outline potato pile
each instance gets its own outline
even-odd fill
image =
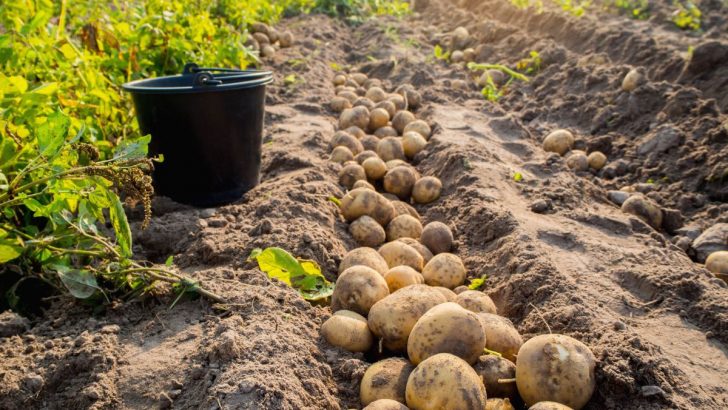
[[[544,139],[542,143],[543,149],[548,152],[553,152],[566,157],[566,163],[568,167],[576,171],[586,171],[590,169],[597,171],[601,170],[607,164],[607,158],[601,151],[594,151],[588,154],[580,150],[573,150],[575,140],[574,136],[570,131],[563,129],[557,129],[548,134]]]
[[[294,38],[292,33],[288,31],[280,32],[274,28],[264,23],[258,22],[252,24],[250,28],[250,34],[247,39],[245,45],[259,52],[260,57],[272,57],[278,49],[292,46],[294,42]]]
[[[469,32],[465,27],[459,26],[449,33],[439,34],[435,35],[434,41],[441,46],[446,51],[450,52],[450,61],[453,63],[466,63],[474,61],[476,56],[475,49],[471,46],[473,41]]]

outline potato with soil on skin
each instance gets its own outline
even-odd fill
[[[390,201],[395,208],[396,214],[397,216],[402,215],[409,215],[421,221],[421,217],[413,207],[407,203],[399,200],[396,196],[393,197],[396,198]],[[390,195],[392,194],[387,194]]]
[[[636,216],[657,230],[659,230],[662,224],[663,216],[661,208],[654,202],[641,194],[636,194],[631,196],[622,204],[621,209],[622,211]]]
[[[468,286],[464,285],[461,285],[453,289],[453,291],[455,294],[459,294],[464,292],[470,290]]]
[[[267,35],[269,32],[270,28],[266,23],[260,22],[253,22],[250,27],[250,31],[253,33],[263,33]]]
[[[370,113],[369,131],[374,131],[387,125],[389,121],[389,113],[385,109],[381,108],[374,108]]]
[[[382,275],[383,275],[390,269],[384,259],[375,249],[367,247],[361,247],[352,250],[347,253],[341,261],[337,272],[340,274],[350,267],[359,265],[366,266],[373,269]]]
[[[260,53],[262,57],[267,57],[267,58],[271,57],[276,54],[275,53],[275,48],[268,44],[261,46],[261,50]]]
[[[412,268],[411,267],[402,265],[403,266],[397,266],[389,270],[384,276],[384,278],[388,285],[391,294],[392,293],[406,286],[418,284],[424,284],[424,279],[421,274]]]
[[[363,180],[357,180],[352,187],[353,189],[360,188],[364,188],[376,191],[376,188],[371,184],[367,181]]]
[[[427,204],[436,200],[440,197],[442,186],[441,180],[433,176],[427,176],[417,180],[414,185],[412,191],[412,198],[416,203],[423,204]]]
[[[717,277],[727,282],[728,282],[728,251],[717,251],[712,253],[706,258],[705,265],[706,269],[712,273]]]
[[[365,97],[359,97],[353,102],[353,106],[363,106],[370,110],[374,109],[374,103],[369,99]]]
[[[339,129],[345,129],[351,126],[356,126],[362,129],[364,129],[368,126],[369,122],[369,112],[367,108],[362,106],[359,106],[344,110],[341,114],[339,121]]]
[[[518,390],[525,403],[530,406],[541,401],[553,401],[564,404],[576,410],[581,409],[589,400],[595,388],[595,357],[588,347],[581,342],[568,336],[556,334],[549,334],[534,337],[525,342],[518,352],[518,356],[516,364],[516,381]]]
[[[360,400],[363,405],[367,405],[378,400],[385,399],[393,400],[397,402],[404,403],[406,386],[409,376],[414,369],[414,366],[406,360],[401,358],[388,358],[372,364],[368,367],[361,380],[360,389]]]
[[[436,255],[444,252],[448,252],[452,249],[452,245],[454,240],[452,232],[448,226],[443,223],[438,221],[434,221],[424,226],[423,231],[420,238],[420,242],[424,244],[432,253]]]
[[[368,178],[375,181],[382,179],[387,172],[387,168],[385,162],[381,158],[377,157],[372,157],[365,160],[362,165]]]
[[[374,135],[381,139],[388,137],[397,137],[398,135],[397,131],[392,127],[390,126],[386,126],[380,128],[374,132]]]
[[[357,155],[363,151],[363,146],[359,140],[354,136],[344,131],[337,131],[332,139],[331,143],[331,147],[334,148],[340,146],[345,146],[350,150],[353,155]]]
[[[375,270],[367,266],[357,265],[349,268],[340,274],[336,282],[332,297],[331,308],[333,312],[340,310],[350,310],[365,316],[369,313],[370,308],[378,301],[389,295],[389,290],[386,282],[381,274]]]
[[[367,134],[360,128],[356,126],[352,126],[343,130],[343,131],[348,133],[360,140],[362,138]]]
[[[368,89],[374,87],[382,87],[382,82],[380,79],[376,78],[369,78],[361,85],[365,88]]]
[[[396,113],[392,120],[392,127],[397,131],[399,135],[402,135],[406,126],[410,123],[416,120],[415,115],[408,111],[403,110]]]
[[[464,308],[475,313],[486,313],[497,314],[497,309],[491,298],[483,292],[476,290],[467,290],[457,295],[456,302]]]
[[[285,31],[280,35],[279,40],[280,46],[283,48],[287,48],[292,46],[295,40],[293,35],[290,31]]]
[[[376,220],[381,226],[386,226],[395,215],[395,210],[391,202],[380,194],[365,188],[358,188],[350,191],[342,198],[340,208],[345,219],[350,222],[358,218],[363,215],[368,215]]]
[[[321,327],[321,333],[328,343],[335,346],[340,347],[351,352],[364,352],[369,350],[373,343],[373,336],[368,327],[366,318],[355,312],[347,310],[339,310],[323,323]]]
[[[375,104],[375,108],[380,108],[385,109],[388,113],[390,118],[391,118],[396,114],[397,110],[397,109],[393,102],[392,102],[388,100],[384,100],[379,102]]]
[[[486,404],[485,410],[515,410],[509,399],[495,398],[488,398]],[[488,392],[488,396],[490,397],[490,392]]]
[[[408,105],[406,101],[404,96],[399,94],[390,94],[387,99],[388,101],[392,102],[395,106],[397,110],[397,111],[406,109]]]
[[[543,149],[548,152],[555,152],[562,156],[572,148],[574,144],[574,137],[572,133],[567,130],[560,129],[549,133],[543,141]]]
[[[339,113],[347,109],[352,108],[352,103],[347,99],[343,97],[339,96],[335,96],[329,103],[330,108],[335,112]]]
[[[456,255],[449,253],[439,253],[432,258],[422,270],[423,275],[427,284],[431,286],[441,286],[452,289],[463,284],[465,280],[467,271],[461,259]]]
[[[420,236],[423,228],[420,221],[410,215],[398,215],[390,221],[386,228],[386,241],[394,241],[401,238],[409,238],[418,239]]]
[[[406,403],[413,410],[438,410],[447,409],[470,410],[481,410],[485,408],[487,399],[485,387],[475,371],[464,361],[456,356],[444,352],[430,357],[418,365],[409,377],[406,388]]]
[[[432,288],[436,290],[442,294],[446,298],[448,302],[455,302],[457,298],[457,294],[451,290],[447,288],[440,286],[433,286]]]
[[[362,409],[365,410],[409,410],[407,406],[397,401],[388,399],[381,399],[371,403]]]
[[[411,169],[416,173],[416,169],[410,164],[404,160],[400,159],[393,159],[395,160],[386,161],[386,163],[388,170],[394,169],[394,168],[399,166],[403,166],[407,167]],[[389,194],[392,195],[394,194]]]
[[[330,161],[342,164],[346,162],[354,160],[354,156],[350,149],[343,145],[341,146],[335,146],[330,155]]]
[[[518,395],[515,382],[507,383],[499,383],[498,380],[505,379],[515,379],[516,367],[514,363],[504,358],[494,355],[481,355],[473,366],[475,370],[482,378],[489,397],[494,397],[507,398],[514,401]]]
[[[402,242],[403,242],[416,249],[422,256],[425,264],[434,256],[427,247],[422,244],[417,240],[412,238],[405,237],[397,239]]]
[[[396,166],[385,174],[383,181],[384,188],[386,192],[393,194],[404,200],[408,199],[411,194],[417,178],[415,171],[411,167],[405,166]]]
[[[585,152],[580,150],[574,150],[569,153],[566,159],[566,163],[569,168],[575,171],[583,172],[587,170],[589,166],[588,163],[588,158]]]
[[[404,148],[400,139],[396,137],[385,137],[379,140],[377,147],[377,153],[380,158],[385,162],[396,159],[405,160]]]
[[[376,156],[376,150],[380,140],[380,138],[374,135],[364,135],[360,140],[365,150],[369,150],[373,152]]]
[[[527,410],[574,410],[570,407],[556,402],[550,401],[543,401],[535,404]]]
[[[372,87],[367,90],[367,91],[365,95],[376,104],[387,99],[387,94],[384,90],[379,87]]]
[[[354,156],[354,160],[357,161],[361,166],[367,159],[372,158],[378,158],[378,156],[375,151],[370,150],[366,150]]]
[[[406,349],[409,335],[419,318],[434,306],[446,302],[446,298],[438,291],[424,284],[415,284],[397,290],[375,304],[370,310],[368,318],[369,327],[376,336],[382,339],[384,347],[391,350],[398,351]]]
[[[627,92],[631,92],[640,86],[647,82],[647,80],[640,70],[636,68],[633,68],[626,74],[623,80],[622,85],[622,90]]]
[[[607,157],[603,153],[599,151],[594,151],[588,155],[587,159],[588,167],[598,171],[602,169],[606,165],[607,161]]]
[[[337,97],[346,99],[350,104],[352,108],[354,106],[353,105],[356,101],[358,98],[355,92],[347,90],[343,90],[337,94]],[[343,112],[345,110],[342,110],[342,114]]]
[[[367,178],[364,168],[354,162],[344,166],[339,173],[339,183],[344,186],[348,189],[352,189],[355,182],[359,180],[366,180]]]
[[[410,159],[414,158],[416,155],[424,149],[427,143],[426,139],[416,132],[405,132],[401,140],[405,156]]]
[[[470,35],[467,29],[459,25],[452,33],[452,38],[453,40],[452,45],[455,50],[461,50],[465,49],[470,41]]]
[[[372,218],[366,215],[364,215],[353,221],[349,226],[349,232],[359,245],[367,247],[372,247],[381,245],[386,240],[385,229]]]
[[[398,241],[394,241],[385,244],[379,248],[379,252],[385,260],[390,268],[402,265],[410,266],[411,267],[419,272],[423,269],[424,260],[417,250],[402,242]]]
[[[264,33],[260,32],[256,32],[258,33],[253,33],[252,37],[257,41],[261,48],[265,46],[266,45],[270,45],[270,40],[268,36]]]
[[[476,57],[476,53],[474,49],[472,48],[468,48],[464,50],[463,51],[463,58],[464,62],[468,63],[474,61]]]
[[[367,74],[361,73],[352,73],[350,76],[352,80],[354,80],[357,84],[362,85],[365,83],[368,78]]]
[[[409,132],[416,132],[423,136],[427,140],[429,140],[431,133],[431,129],[429,125],[425,121],[421,120],[414,120],[406,125],[403,130],[403,135]]]
[[[464,61],[464,54],[461,50],[456,50],[451,53],[450,58],[450,62],[456,64]]]
[[[496,352],[501,353],[504,358],[515,363],[518,352],[523,343],[523,339],[515,327],[510,320],[497,314],[481,312],[477,314],[486,334],[486,348]]]
[[[406,103],[406,107],[417,109],[421,105],[422,99],[421,94],[410,84],[404,84],[396,88],[395,92],[401,96]],[[403,107],[399,109],[405,109],[404,105]]]

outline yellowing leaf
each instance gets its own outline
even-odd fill
[[[66,43],[59,48],[59,51],[63,54],[64,58],[65,58],[69,60],[74,60],[77,56],[77,54],[75,50],[70,44]]]
[[[316,301],[328,298],[333,292],[334,285],[325,279],[319,267],[314,261],[306,260],[298,260],[283,249],[276,247],[270,247],[263,250],[255,248],[251,253],[250,258],[257,261],[259,268],[271,278],[277,279],[298,290],[304,299],[311,301]]]

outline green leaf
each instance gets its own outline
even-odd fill
[[[114,158],[119,159],[123,158],[124,160],[142,158],[146,157],[148,150],[148,146],[151,140],[151,135],[144,136],[134,139],[122,141],[118,146],[114,153]]]
[[[337,205],[339,207],[341,207],[341,203],[340,199],[337,198],[333,196],[329,196],[328,199],[330,201]]]
[[[313,301],[325,299],[332,294],[334,285],[325,279],[319,267],[314,261],[306,260],[298,260],[286,251],[280,248],[274,247],[269,247],[264,250],[256,249],[252,251],[249,259],[254,259],[257,261],[259,268],[271,278],[277,279],[298,290],[301,295],[307,300]]]
[[[73,296],[79,299],[85,299],[93,295],[98,290],[100,290],[95,277],[93,273],[85,270],[71,268],[67,266],[58,264],[52,264],[48,266],[57,272],[61,281]]]
[[[165,266],[169,267],[173,265],[173,255],[169,255],[165,262]]]
[[[109,210],[110,218],[116,235],[117,241],[121,249],[122,256],[127,257],[132,257],[132,239],[130,227],[122,204],[117,195],[110,191],[108,191],[108,198],[111,203]]]
[[[36,130],[36,137],[41,155],[51,158],[55,156],[63,145],[70,126],[70,120],[67,116],[60,112],[55,112],[48,117],[45,123],[41,124]]]
[[[22,254],[22,247],[18,246],[14,241],[4,239],[0,241],[0,263],[5,263],[14,260]]]
[[[0,191],[7,191],[9,187],[9,182],[5,174],[1,172],[0,173]]]
[[[523,175],[519,172],[517,172],[513,174],[513,179],[515,182],[519,182],[523,180]]]
[[[481,288],[485,283],[487,279],[487,275],[483,275],[481,278],[477,278],[472,280],[468,287],[468,289],[473,290],[477,290]]]

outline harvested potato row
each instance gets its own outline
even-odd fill
[[[273,56],[278,49],[291,47],[295,40],[293,34],[288,31],[281,32],[274,28],[262,22],[251,23],[250,30],[251,35],[246,40],[245,45],[259,52],[260,56],[268,58]],[[337,79],[335,78],[335,85]]]

